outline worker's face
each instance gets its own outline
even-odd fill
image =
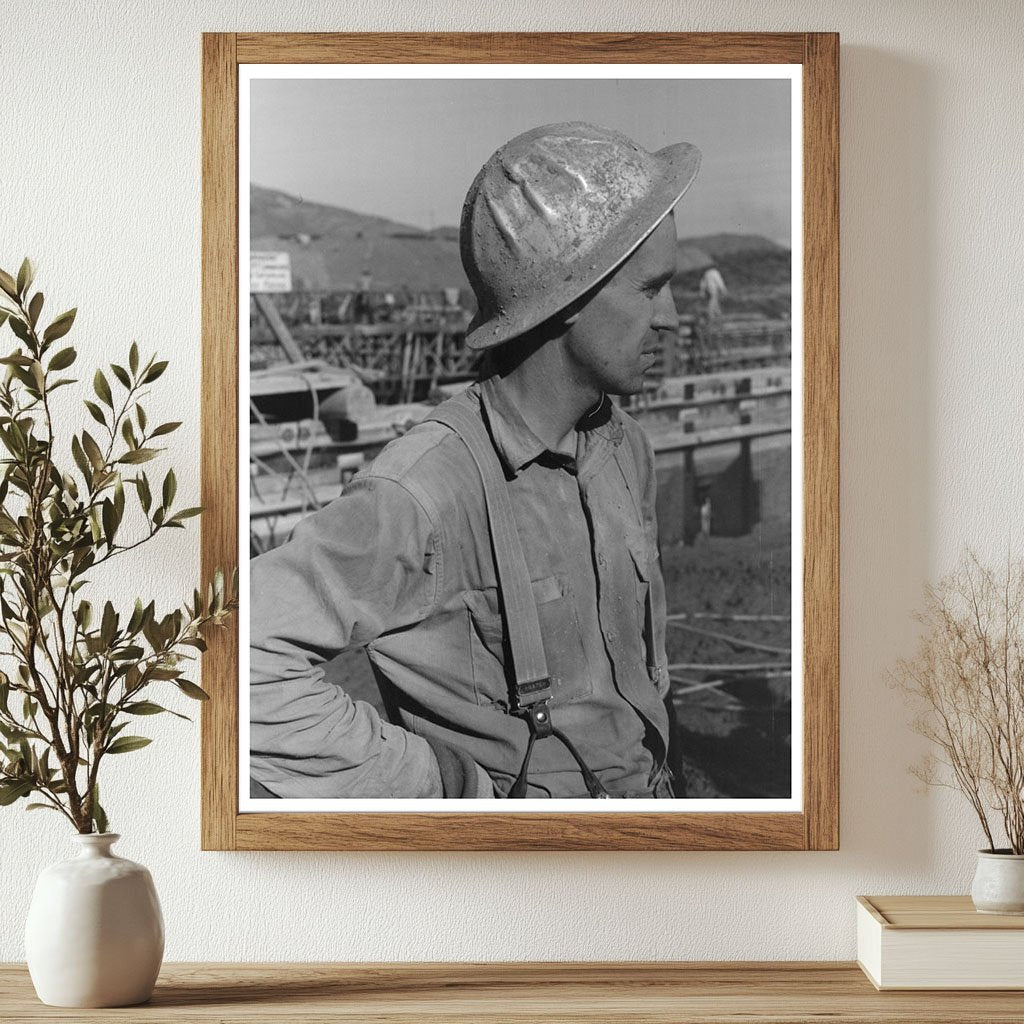
[[[677,332],[678,316],[669,286],[676,269],[676,229],[671,212],[576,316],[564,337],[566,355],[577,382],[593,391],[622,395],[638,393],[642,388],[644,373],[653,367],[665,341],[660,332]]]

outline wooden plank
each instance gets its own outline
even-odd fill
[[[600,1021],[604,1024],[757,1024],[764,1021],[779,1024],[907,1024],[1020,1024],[1021,994],[1010,992],[877,992],[857,967],[849,963],[591,963],[225,964],[165,964],[151,1003],[128,1009],[59,1009],[38,1003],[23,965],[0,965],[0,1005],[9,1024],[48,1021],[103,1022],[130,1021],[134,1024],[225,1022],[305,1024],[366,1021],[435,1024],[569,1024]]]
[[[808,33],[804,61],[804,501],[804,655],[803,676],[804,726],[804,789],[808,849],[830,850],[839,848],[839,499],[839,240],[838,236],[839,78],[839,35]]]
[[[215,568],[238,565],[237,475],[238,471],[237,404],[238,399],[237,178],[237,68],[233,34],[204,34],[202,45],[203,228],[202,233],[202,384],[201,433],[201,504],[208,510],[201,520],[201,568],[203,581],[212,579]],[[227,629],[212,633],[202,661],[203,686],[212,697],[201,709],[201,834],[203,849],[231,849],[234,845],[234,822],[237,809],[238,624],[233,620]]]
[[[291,363],[302,363],[305,358],[302,352],[292,336],[280,313],[270,296],[262,294],[253,294],[253,298],[257,307],[265,318],[275,338],[285,353]]]
[[[316,850],[465,851],[511,850],[526,851],[563,850],[800,850],[804,842],[804,823],[802,814],[713,813],[703,814],[642,813],[588,814],[418,813],[243,813],[236,818],[236,848],[248,850]]]
[[[649,436],[654,450],[658,454],[732,443],[739,443],[749,440],[788,434],[792,431],[790,425],[750,424],[680,434],[674,431],[670,437],[650,429]]]
[[[805,35],[797,33],[538,33],[240,33],[237,37],[238,63],[543,63],[708,63],[731,62],[798,63],[804,60]]]

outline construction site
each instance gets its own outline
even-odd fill
[[[656,456],[660,553],[668,600],[668,652],[686,798],[785,798],[791,794],[791,571],[793,466],[789,252],[764,239],[722,235],[681,241],[672,289],[681,321],[676,335],[664,334],[662,351],[642,393],[619,400],[649,435]],[[478,356],[463,343],[475,304],[458,262],[457,234],[450,228],[427,233],[333,208],[303,205],[283,194],[254,188],[252,197],[250,333],[250,552],[254,556],[285,542],[296,523],[338,496],[346,482],[387,445],[476,378]],[[332,663],[328,674],[354,696],[380,704],[363,652],[350,652]],[[708,288],[710,269],[722,285]]]

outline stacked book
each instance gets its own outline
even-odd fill
[[[897,989],[1024,989],[1024,915],[978,914],[969,896],[862,896],[858,897],[857,920],[858,963],[878,990]]]

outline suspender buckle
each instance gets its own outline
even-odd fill
[[[516,716],[524,718],[528,723],[532,738],[544,738],[553,734],[553,730],[548,697],[521,708],[515,712]]]

